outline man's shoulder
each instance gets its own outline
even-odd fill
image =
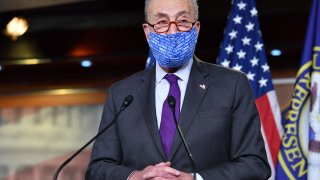
[[[220,77],[220,78],[227,77],[233,77],[246,76],[243,72],[229,68],[219,65],[202,61],[198,59],[197,62],[199,68],[205,69],[208,73],[216,75]]]
[[[147,78],[150,78],[153,73],[152,74],[152,69],[145,69],[140,71],[139,71],[127,77],[116,82],[111,86],[116,87],[128,87],[128,88],[136,85],[140,82]]]

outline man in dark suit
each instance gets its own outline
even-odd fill
[[[198,8],[196,0],[146,0],[146,22],[143,26],[150,48],[157,61],[155,67],[150,69],[139,72],[115,84],[110,87],[101,122],[100,129],[107,126],[112,120],[127,95],[132,95],[134,99],[132,103],[119,117],[115,124],[96,140],[92,150],[92,158],[86,174],[86,179],[130,180],[147,179],[179,179],[190,180],[194,178],[192,172],[196,170],[196,179],[212,179],[223,180],[239,179],[250,180],[267,179],[270,175],[270,168],[268,164],[260,129],[261,125],[255,102],[248,80],[243,73],[206,63],[201,61],[194,56],[194,52],[200,27],[198,19]],[[172,95],[176,100],[175,114],[194,159],[195,167],[193,167],[191,162],[173,123],[173,113],[168,108],[167,95]]]

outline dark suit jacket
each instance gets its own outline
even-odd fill
[[[194,58],[179,121],[180,125],[195,161],[197,172],[205,179],[229,180],[236,179],[250,180],[267,179],[270,175],[270,168],[268,164],[263,140],[261,135],[259,115],[257,111],[253,94],[245,74],[215,65],[209,64]],[[103,180],[126,180],[130,173],[135,170],[141,170],[149,165],[154,165],[160,162],[171,161],[173,168],[186,172],[192,172],[192,166],[185,149],[177,133],[176,133],[169,158],[166,159],[161,143],[157,124],[155,108],[155,68],[139,72],[111,86],[101,120],[100,129],[108,125],[122,104],[124,97],[130,94],[134,97],[132,104],[121,114],[116,122],[112,127],[96,140],[92,152],[92,158],[86,174],[86,179]],[[201,84],[205,85],[206,89],[200,88]]]

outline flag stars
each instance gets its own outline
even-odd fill
[[[229,54],[233,52],[233,48],[235,48],[233,46],[229,44],[228,47],[227,47],[224,49],[228,52],[226,53]]]
[[[253,67],[258,65],[259,59],[258,60],[255,56],[251,61],[250,59],[251,66]]]
[[[244,0],[240,0],[234,4],[235,8],[235,12],[231,12],[229,19],[230,23],[225,30],[225,38],[223,44],[221,48],[221,56],[218,60],[219,64],[224,67],[230,68],[236,71],[241,71],[246,73],[247,78],[254,87],[254,88],[258,88],[261,90],[258,92],[268,90],[272,83],[271,79],[267,76],[270,71],[270,68],[266,61],[264,56],[262,56],[265,50],[264,43],[262,39],[261,31],[259,30],[257,15],[258,17],[258,12],[256,8],[252,6]],[[245,15],[241,13],[246,13]]]
[[[239,7],[239,10],[245,10],[245,8],[247,4],[246,4],[241,1],[241,2],[236,5]]]
[[[250,45],[250,43],[251,39],[245,36],[242,40],[244,46],[247,45],[251,46]]]
[[[230,61],[227,60],[227,59],[223,59],[225,60],[220,64],[225,67],[229,67],[230,65]]]
[[[245,52],[241,50],[238,52],[237,51],[238,58],[241,59],[245,59],[246,52]]]
[[[233,67],[231,68],[235,70],[241,71],[242,67],[243,66],[240,66],[237,62],[236,65]]]
[[[230,38],[231,40],[237,37],[237,34],[238,32],[234,30],[231,30],[233,31],[229,33]]]
[[[263,72],[266,72],[270,70],[270,68],[266,62],[265,64],[261,66],[263,68]]]
[[[260,85],[260,88],[265,87],[267,87],[267,83],[268,79],[264,79],[263,77],[258,81]]]
[[[252,81],[254,81],[254,78],[255,74],[250,72],[250,70],[247,74],[247,78]]]
[[[250,10],[251,15],[252,17],[257,16],[258,12],[255,7],[254,8]]]
[[[238,14],[233,20],[235,23],[236,24],[241,24],[242,16],[241,18]]]
[[[253,31],[254,27],[254,24],[250,22],[248,22],[250,23],[245,26],[248,32]]]
[[[256,42],[258,43],[254,45],[256,46],[253,47],[255,47],[257,52],[260,51],[262,51],[263,44],[259,43],[261,42]]]

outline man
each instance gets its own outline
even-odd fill
[[[135,180],[142,179],[194,179],[192,172],[196,171],[196,179],[214,179],[220,180],[241,179],[250,180],[267,179],[270,175],[270,168],[267,161],[264,145],[260,129],[260,121],[253,96],[246,76],[242,73],[203,62],[194,57],[194,52],[201,23],[197,21],[198,15],[198,8],[196,0],[146,0],[145,13],[147,22],[143,26],[148,43],[157,62],[154,68],[136,73],[130,77],[115,84],[110,87],[108,97],[102,117],[100,128],[106,127],[112,120],[127,95],[133,95],[133,102],[119,117],[114,125],[95,141],[92,152],[92,159],[86,174],[86,179],[106,179],[110,180],[125,179]],[[175,114],[194,159],[195,167],[192,163],[176,129],[167,99],[167,95],[172,95],[176,101]]]

